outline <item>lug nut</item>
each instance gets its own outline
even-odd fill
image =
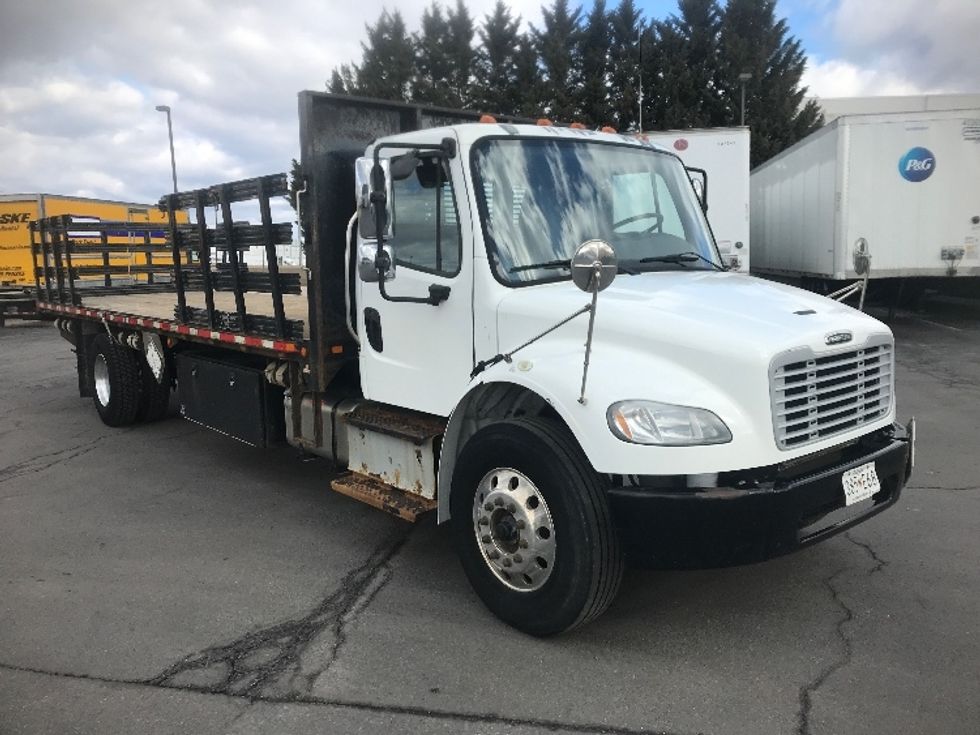
[[[498,559],[500,555],[498,551],[495,549],[488,552],[488,557],[493,560],[494,560]]]
[[[515,513],[516,511],[516,505],[510,502],[507,506],[507,510],[511,513]]]
[[[526,540],[522,539],[519,542],[519,547],[523,549],[527,549],[528,547],[528,543]]]
[[[504,557],[502,561],[504,567],[510,567],[512,563],[510,558],[508,557]]]
[[[499,497],[495,498],[494,503],[497,506],[503,506],[504,502],[502,498]]]
[[[523,529],[527,526],[526,525],[525,521],[521,519],[518,519],[516,523],[517,528],[519,529]]]
[[[483,535],[481,538],[482,543],[487,544],[491,543],[491,539],[492,540],[490,535]]]
[[[514,554],[513,559],[514,562],[519,564],[523,562],[523,557],[519,554]]]
[[[490,503],[489,502],[485,503],[484,508],[487,511],[492,511],[494,506]]]
[[[484,526],[488,525],[489,521],[486,517],[480,517],[478,521],[478,525]]]

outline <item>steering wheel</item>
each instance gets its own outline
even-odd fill
[[[628,217],[613,223],[612,227],[614,230],[621,226],[645,219],[653,219],[654,223],[644,232],[649,233],[661,226],[663,219],[663,215],[655,212],[645,212]]]

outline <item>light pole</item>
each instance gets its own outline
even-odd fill
[[[156,111],[166,113],[171,160],[173,187],[173,192],[178,194],[174,147],[171,114],[171,108],[166,105],[159,105],[155,107]]]
[[[752,77],[752,73],[744,72],[738,75],[738,80],[741,85],[741,112],[740,125],[745,126],[745,92],[746,84]]]

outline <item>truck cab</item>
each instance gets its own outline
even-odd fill
[[[799,547],[848,527],[894,503],[911,469],[910,430],[895,425],[894,341],[888,326],[837,301],[725,270],[691,181],[679,157],[638,137],[568,128],[486,122],[429,129],[378,139],[358,162],[358,213],[349,317],[358,337],[361,387],[368,400],[449,419],[441,440],[435,495],[440,521],[452,521],[458,551],[475,589],[498,615],[529,632],[555,632],[609,603],[600,591],[549,617],[536,599],[558,584],[562,565],[591,567],[602,577],[618,577],[620,553],[650,564],[709,566],[758,561]],[[593,303],[572,283],[577,246],[597,239],[615,252],[615,280]],[[598,591],[616,583],[591,581]],[[582,379],[589,348],[588,384]]]

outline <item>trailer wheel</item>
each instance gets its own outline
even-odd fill
[[[467,577],[484,604],[499,618],[521,631],[540,637],[566,631],[593,620],[609,606],[619,588],[623,566],[623,557],[613,525],[603,484],[572,437],[559,424],[541,419],[521,418],[494,423],[480,430],[468,440],[459,457],[453,479],[451,501],[453,541]]]
[[[172,390],[172,375],[168,362],[164,359],[162,380],[158,382],[154,375],[145,356],[140,356],[139,361],[141,387],[139,408],[136,419],[141,422],[152,422],[160,420],[166,417],[169,410]]]
[[[102,420],[107,426],[117,427],[131,424],[135,421],[140,405],[141,383],[138,357],[134,351],[110,341],[107,335],[99,334],[93,339],[91,369],[93,401]]]

